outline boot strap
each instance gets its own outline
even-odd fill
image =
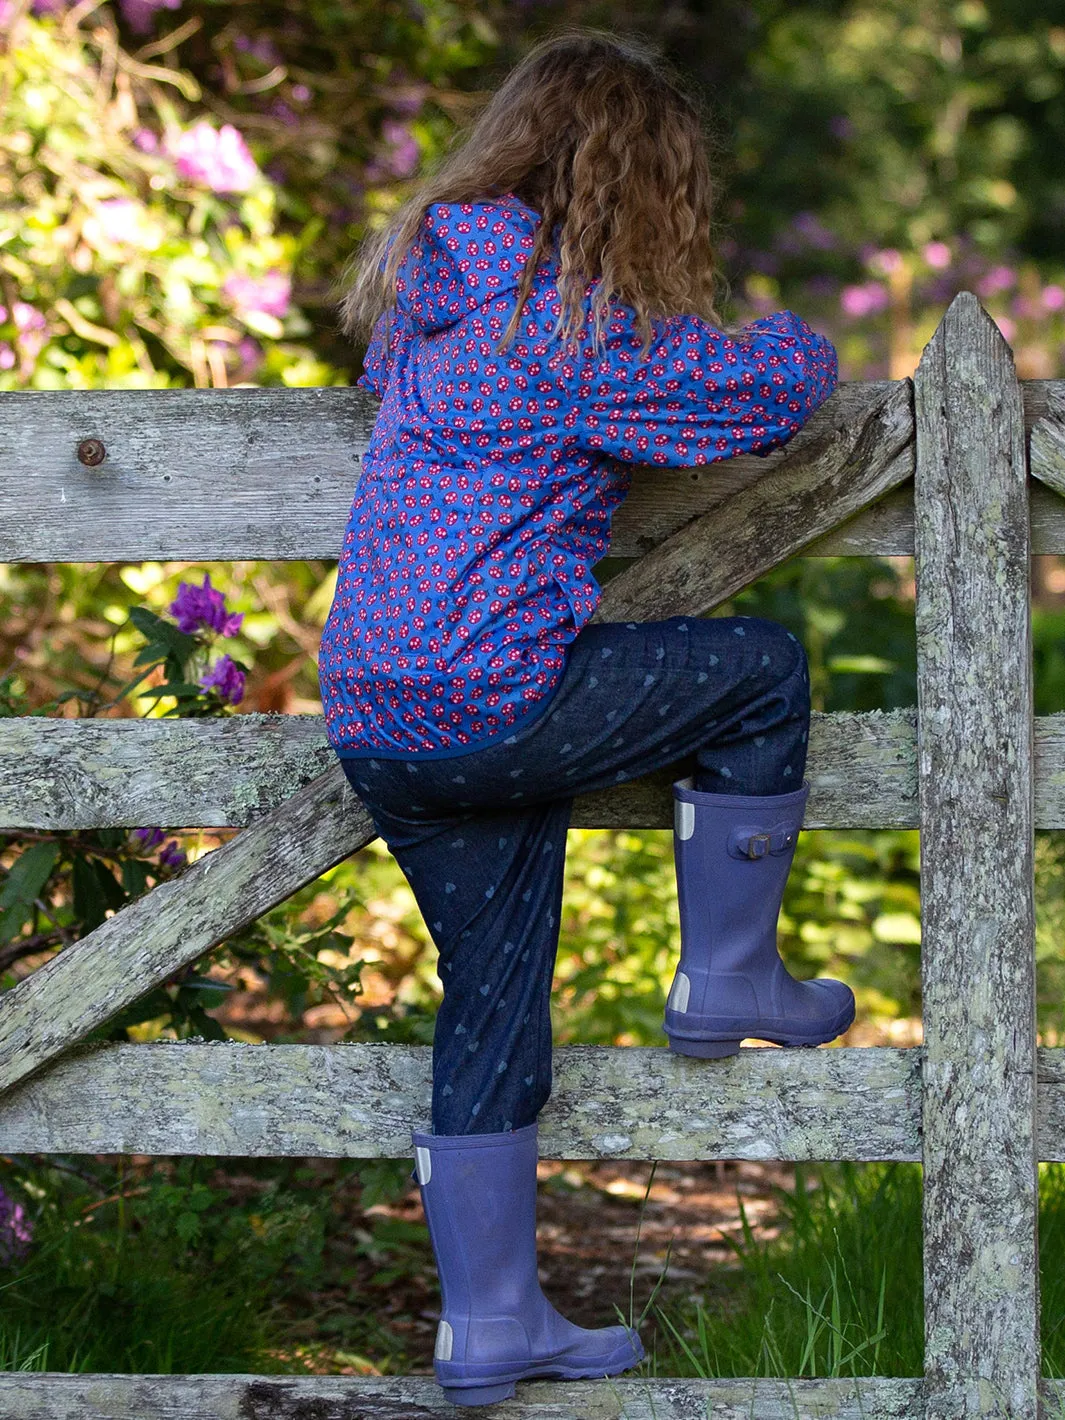
[[[757,860],[770,855],[779,856],[793,850],[799,831],[793,824],[776,826],[767,830],[754,831],[747,829],[735,829],[730,832],[727,843],[727,850],[730,856],[742,859]]]

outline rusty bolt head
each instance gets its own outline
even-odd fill
[[[77,458],[84,465],[93,467],[102,463],[106,455],[106,450],[102,441],[95,438],[81,440],[77,449]]]

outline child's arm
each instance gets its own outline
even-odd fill
[[[606,337],[607,353],[600,366],[581,370],[579,418],[582,445],[628,461],[686,467],[751,453],[763,455],[788,441],[835,389],[838,379],[837,351],[829,341],[788,310],[750,322],[737,336],[728,336],[697,316],[674,316],[662,324],[660,338],[642,359],[634,321],[627,319],[623,330],[611,328]]]

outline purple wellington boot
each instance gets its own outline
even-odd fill
[[[771,796],[736,796],[695,791],[691,777],[674,783],[674,844],[681,931],[681,955],[665,1009],[665,1029],[673,1052],[710,1059],[738,1053],[742,1038],[751,1037],[785,1045],[813,1046],[835,1039],[853,1022],[855,1007],[853,992],[842,982],[824,979],[796,981],[788,973],[777,951],[777,921],[809,792],[808,784],[790,794]]]
[[[515,1131],[495,1134],[447,1136],[414,1133],[416,1171],[444,1299],[434,1354],[434,1372],[448,1399],[458,1405],[485,1405],[514,1396],[516,1380],[539,1378],[597,1378],[616,1374],[637,1364],[645,1354],[637,1333],[623,1324],[588,1330],[567,1322],[545,1297],[538,1281],[535,1237],[537,1122]]]

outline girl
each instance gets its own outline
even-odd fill
[[[792,980],[776,952],[776,921],[803,814],[809,687],[805,653],[790,632],[763,619],[675,617],[655,623],[588,624],[601,594],[591,568],[608,551],[611,515],[627,491],[632,464],[690,467],[782,446],[836,387],[835,349],[787,310],[726,334],[712,304],[711,179],[698,111],[673,74],[640,44],[580,29],[540,41],[494,94],[465,141],[361,253],[340,309],[345,332],[372,334],[360,383],[382,401],[351,510],[318,662],[329,742],[408,879],[438,949],[443,996],[434,1031],[432,1133],[413,1133],[415,1161],[444,1299],[434,1358],[437,1378],[456,1404],[481,1405],[512,1395],[519,1378],[611,1376],[643,1359],[640,1338],[627,1326],[579,1329],[554,1310],[537,1283],[535,1240],[537,1117],[551,1091],[550,987],[557,944],[567,827],[573,797],[694,756],[695,773],[673,786],[682,950],[664,1021],[672,1050],[700,1057],[733,1054],[745,1036],[808,1046],[835,1038],[853,1019],[853,996],[842,982]]]

